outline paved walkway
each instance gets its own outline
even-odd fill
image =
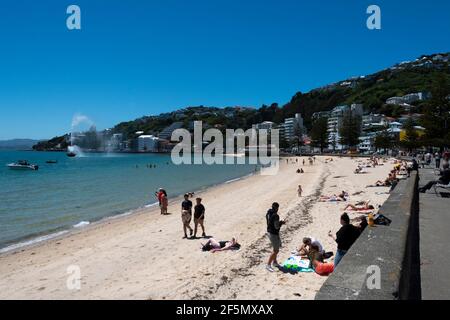
[[[420,193],[419,198],[420,211],[419,215],[420,235],[421,283],[422,299],[427,300],[446,300],[450,299],[450,198],[446,198],[435,194],[434,187],[425,194]],[[438,176],[433,169],[420,169],[420,176],[419,187],[425,185],[428,181],[437,180]],[[439,188],[437,192],[441,192],[450,197],[450,192]]]

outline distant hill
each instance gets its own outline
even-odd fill
[[[11,140],[0,140],[0,150],[32,150],[32,148],[35,144],[39,142],[38,140],[26,139],[13,139]]]
[[[289,102],[282,106],[275,103],[258,108],[240,107],[230,107],[222,108],[201,106],[184,108],[170,113],[166,113],[155,116],[145,116],[135,120],[120,123],[106,132],[107,134],[122,133],[127,138],[135,137],[135,132],[142,131],[147,134],[157,134],[174,122],[182,122],[184,128],[189,129],[193,120],[201,120],[206,126],[215,127],[222,130],[226,128],[234,129],[238,128],[247,129],[253,124],[268,121],[279,123],[283,122],[285,118],[293,117],[297,112],[303,115],[305,126],[310,130],[312,126],[312,116],[315,112],[328,111],[336,106],[344,104],[359,103],[363,104],[366,111],[396,117],[405,111],[398,106],[385,104],[387,99],[394,96],[402,96],[413,92],[424,91],[431,91],[436,78],[441,74],[450,80],[450,69],[449,65],[450,53],[442,53],[440,54],[424,55],[412,61],[408,61],[397,64],[389,68],[370,75],[363,75],[344,80],[305,93],[297,92]],[[66,146],[67,137],[56,137],[49,141],[41,143],[33,148],[36,150],[50,150]],[[411,112],[422,113],[427,106],[427,101],[415,104]],[[446,91],[450,93],[450,86]]]

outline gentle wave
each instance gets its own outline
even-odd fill
[[[59,232],[50,234],[43,236],[38,237],[27,241],[17,243],[7,247],[0,249],[0,254],[6,253],[12,251],[25,247],[26,247],[43,242],[47,241],[66,234],[70,231],[66,230],[65,230]]]

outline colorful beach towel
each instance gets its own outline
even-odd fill
[[[308,266],[310,265],[310,260],[302,260],[301,257],[297,256],[292,256],[286,260],[282,265],[283,268],[288,271],[295,272],[314,272],[314,270]]]

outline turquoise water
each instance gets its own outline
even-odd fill
[[[40,236],[71,228],[83,222],[93,222],[105,217],[123,213],[155,203],[154,191],[163,186],[167,191],[169,198],[241,177],[255,171],[254,165],[172,165],[170,155],[138,154],[125,154],[115,155],[93,154],[85,157],[69,158],[64,153],[42,152],[0,152],[0,248]],[[21,159],[40,166],[39,171],[12,171],[5,165]],[[157,169],[148,169],[146,164],[157,164]],[[57,160],[58,164],[46,164],[46,160]]]

